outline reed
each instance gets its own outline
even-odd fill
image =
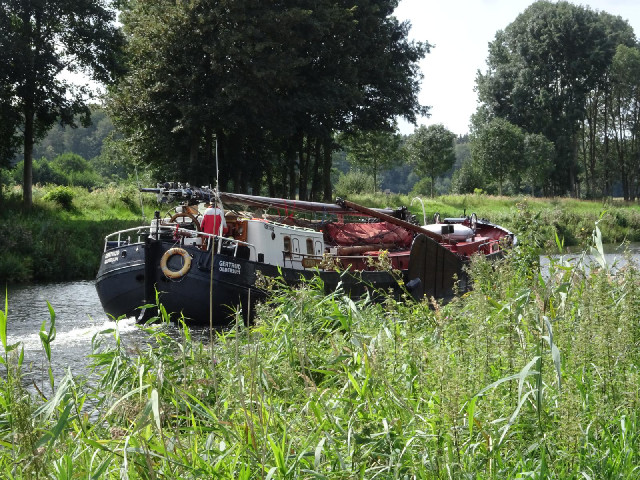
[[[269,302],[259,307],[255,325],[246,328],[240,320],[217,334],[212,345],[193,340],[183,321],[173,326],[159,317],[157,323],[142,326],[148,343],[133,348],[120,333],[117,325],[94,336],[91,363],[97,384],[69,375],[55,380],[56,392],[48,399],[19,393],[19,356],[6,354],[7,375],[0,383],[0,469],[7,478],[230,478],[257,479],[296,478],[637,478],[640,474],[639,382],[640,350],[640,273],[633,263],[616,271],[604,262],[601,233],[596,228],[590,241],[597,264],[588,268],[585,260],[570,264],[566,256],[554,258],[546,275],[540,274],[525,243],[497,265],[476,258],[469,268],[476,288],[446,305],[434,302],[350,300],[340,290],[326,296],[318,278],[294,290],[276,282]],[[43,337],[55,342],[53,311],[49,329],[42,327]],[[0,318],[0,335],[6,322],[6,303]]]

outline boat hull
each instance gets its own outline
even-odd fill
[[[113,248],[104,253],[101,259],[101,263],[96,280],[96,289],[105,313],[114,318],[137,316],[140,312],[139,308],[144,304],[144,284],[145,278],[144,274],[145,264],[143,244],[135,244],[133,245],[124,245]]]
[[[151,243],[123,246],[105,252],[96,282],[97,291],[105,312],[114,317],[127,316],[139,316],[143,305],[156,303],[156,293],[159,302],[174,321],[182,316],[190,323],[207,324],[211,321],[217,325],[230,323],[238,312],[246,322],[252,320],[256,303],[267,299],[264,279],[280,277],[287,285],[296,285],[319,276],[327,294],[338,290],[349,297],[358,298],[368,294],[371,298],[383,297],[382,292],[398,297],[407,291],[405,284],[411,280],[408,270],[392,272],[382,270],[346,271],[341,272],[312,269],[303,270],[276,266],[249,260],[225,251],[213,255],[196,247],[181,247],[191,258],[189,270],[178,278],[169,278],[161,268],[161,259],[171,249],[177,246],[171,242],[159,241]],[[442,299],[453,295],[452,284],[428,293],[435,293]],[[455,265],[449,265],[449,269],[462,276],[462,262]],[[144,317],[155,316],[158,310],[147,309]],[[182,264],[170,265],[172,271],[178,271]],[[426,292],[419,290],[414,296],[421,298]],[[176,254],[170,261],[176,262],[180,261]]]

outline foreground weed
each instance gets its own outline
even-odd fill
[[[551,263],[548,273],[541,274],[528,252],[518,252],[495,264],[475,259],[468,270],[476,288],[449,303],[351,300],[340,289],[327,295],[319,278],[295,289],[274,281],[270,302],[257,308],[255,324],[248,327],[239,319],[206,345],[193,339],[184,322],[141,325],[146,341],[130,345],[116,323],[93,338],[92,379],[88,382],[68,374],[55,382],[55,392],[47,400],[20,392],[20,348],[5,344],[6,307],[0,315],[0,339],[6,352],[2,359],[8,379],[0,387],[0,469],[6,477],[53,476],[59,478],[430,478],[637,478],[640,474],[640,401],[637,386],[640,381],[640,276],[634,264],[618,271],[558,257]],[[41,337],[54,341],[54,318],[48,327],[43,325]]]

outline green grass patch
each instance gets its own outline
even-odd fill
[[[138,197],[133,195],[138,191],[133,187],[112,187],[90,191],[80,187],[36,187],[34,189],[34,204],[31,210],[23,210],[20,189],[11,190],[6,194],[0,216],[4,229],[0,239],[0,249],[3,253],[0,259],[0,283],[13,283],[37,281],[61,281],[94,278],[97,272],[105,236],[114,231],[138,225],[141,220],[141,211]],[[155,205],[148,203],[144,206],[147,212],[152,212]]]
[[[20,187],[14,187],[5,191],[0,216],[4,229],[0,239],[0,282],[59,281],[94,278],[98,268],[104,237],[111,232],[140,224],[142,215],[139,193],[133,184],[117,186],[113,185],[91,191],[80,187],[34,186],[34,207],[27,212],[22,208]],[[640,241],[640,205],[611,201],[606,203],[565,198],[543,199],[524,197],[502,197],[482,195],[446,195],[431,199],[424,199],[427,222],[431,223],[434,213],[439,212],[442,218],[474,213],[526,237],[537,236],[539,250],[548,251],[554,248],[556,234],[569,246],[584,246],[591,237],[594,223],[599,222],[606,243],[620,243],[624,241]],[[350,200],[372,207],[389,207],[408,206],[422,224],[423,218],[421,205],[413,196],[401,195],[351,195]],[[143,195],[144,210],[148,219],[159,208],[153,196]]]
[[[478,195],[444,195],[431,199],[423,197],[427,222],[431,223],[435,212],[440,213],[441,218],[477,214],[479,218],[483,218],[519,233],[528,226],[522,224],[521,214],[524,210],[539,218],[535,226],[547,240],[543,248],[551,248],[556,234],[565,239],[566,246],[585,246],[591,237],[594,223],[599,222],[606,243],[640,242],[640,204],[617,201],[591,201],[563,198],[506,197],[480,194]],[[411,195],[399,195],[369,194],[349,196],[351,201],[373,207],[395,207],[403,205],[407,206],[422,224],[423,219],[422,206]]]

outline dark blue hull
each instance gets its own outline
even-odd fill
[[[467,288],[466,275],[463,269],[465,261],[423,236],[414,242],[409,269],[393,273],[377,270],[366,270],[358,272],[319,271],[315,269],[303,270],[279,267],[243,258],[242,252],[228,249],[214,255],[196,246],[179,245],[174,242],[149,240],[144,243],[114,246],[104,253],[96,282],[97,291],[105,312],[114,317],[140,315],[142,305],[156,303],[156,297],[174,321],[183,316],[188,323],[224,325],[235,319],[238,313],[246,323],[252,320],[256,302],[265,300],[267,295],[259,278],[281,277],[286,284],[294,285],[317,276],[322,280],[326,294],[339,288],[349,297],[358,298],[366,294],[376,297],[382,291],[397,297],[404,293],[411,293],[417,300],[426,297],[451,298],[455,289],[464,292]],[[143,318],[157,315],[157,309],[148,308]],[[177,247],[180,253],[170,255],[169,250]],[[166,261],[165,270],[161,265],[163,255]]]

